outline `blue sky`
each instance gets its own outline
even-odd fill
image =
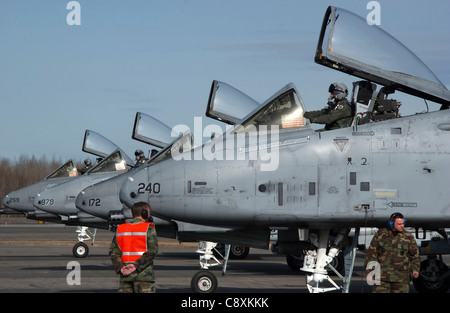
[[[351,87],[352,77],[323,67],[314,63],[313,58],[324,13],[328,5],[335,5],[365,16],[370,12],[365,8],[369,1],[355,0],[330,1],[268,0],[187,0],[183,1],[151,0],[79,0],[81,7],[81,26],[69,26],[66,21],[68,0],[1,0],[0,5],[0,105],[2,118],[0,124],[0,158],[17,159],[22,155],[80,161],[89,156],[81,150],[85,129],[94,130],[117,144],[131,156],[137,148],[147,151],[151,147],[132,139],[131,134],[136,111],[152,115],[170,126],[184,124],[193,127],[194,116],[204,116],[211,83],[214,79],[226,82],[261,102],[289,82],[296,84],[308,110],[318,110],[326,105],[328,85],[335,81],[342,81]],[[450,18],[450,2],[446,0],[422,1],[381,1],[381,26],[417,54],[446,86],[450,88]],[[204,117],[204,126],[212,122]]]

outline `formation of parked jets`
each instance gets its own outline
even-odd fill
[[[192,287],[196,292],[213,292],[217,286],[217,280],[208,268],[222,263],[224,272],[230,251],[237,257],[245,255],[250,247],[268,248],[272,233],[276,231],[275,250],[303,263],[296,265],[306,272],[306,283],[311,293],[338,290],[348,291],[359,233],[362,228],[385,227],[392,212],[400,212],[407,216],[408,226],[420,230],[434,230],[442,235],[442,240],[425,241],[420,277],[415,282],[417,290],[446,292],[450,286],[448,271],[440,256],[450,252],[450,246],[444,229],[450,225],[450,200],[445,179],[450,176],[448,161],[450,147],[450,92],[417,56],[377,26],[368,25],[366,20],[344,9],[329,7],[325,13],[315,56],[315,63],[355,76],[350,102],[354,111],[351,125],[332,130],[316,131],[304,115],[306,107],[295,85],[287,84],[261,104],[225,82],[213,81],[205,115],[228,125],[223,133],[215,132],[208,143],[196,145],[190,131],[179,133],[154,117],[141,112],[136,113],[132,137],[153,147],[147,159],[133,161],[118,146],[91,130],[85,132],[83,150],[102,159],[83,174],[69,161],[40,182],[7,195],[2,202],[6,207],[24,212],[30,218],[80,226],[78,238],[80,242],[74,247],[74,254],[80,257],[86,256],[89,248],[82,242],[89,237],[87,227],[112,229],[131,218],[130,206],[139,201],[150,202],[153,219],[159,235],[186,241],[199,241],[201,271],[193,278]],[[397,91],[440,104],[440,109],[410,116],[399,116],[400,105],[409,106],[391,97]],[[336,260],[346,263],[344,285],[335,284],[328,271],[337,267]],[[225,265],[212,252],[218,243],[224,246]],[[350,234],[354,239],[350,246],[343,246]]]

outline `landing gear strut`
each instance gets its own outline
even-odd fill
[[[321,229],[319,234],[313,233],[310,234],[310,242],[318,248],[316,249],[307,250],[305,254],[304,265],[300,270],[307,272],[306,279],[308,289],[310,293],[320,293],[343,289],[343,292],[348,292],[348,288],[351,277],[351,271],[346,271],[346,277],[343,277],[332,265],[333,258],[337,256],[343,241],[348,236],[349,229],[340,229],[336,238],[327,253],[329,234],[331,229]],[[344,282],[344,288],[338,285],[329,277],[326,267],[331,268]],[[319,287],[319,284],[327,280],[333,287]],[[348,255],[351,259],[352,257],[351,264],[353,268],[354,260],[354,253]],[[354,244],[353,250],[356,250],[356,244]]]
[[[91,240],[91,245],[94,245],[95,237],[97,229],[95,228],[93,232],[89,232],[88,227],[82,226],[78,226],[76,231],[78,234],[78,243],[74,245],[73,250],[73,255],[78,258],[83,258],[87,256],[89,252],[89,250],[88,246],[83,242],[86,240]]]
[[[200,241],[196,252],[200,254],[200,265],[202,270],[198,272],[192,277],[191,282],[191,287],[194,292],[199,293],[213,293],[216,289],[218,285],[217,279],[215,275],[209,270],[210,267],[220,265],[222,264],[222,275],[225,275],[227,263],[229,257],[230,251],[230,245],[228,244],[225,245],[225,254],[223,255],[217,250],[215,248],[218,243],[210,242]],[[217,254],[224,259],[223,263],[218,260],[213,251]]]

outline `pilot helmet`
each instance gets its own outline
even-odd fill
[[[84,161],[84,163],[86,167],[90,167],[92,164],[90,159],[88,158],[87,157]]]
[[[342,100],[347,97],[348,93],[348,89],[346,85],[343,83],[335,82],[329,86],[329,90],[328,90],[333,96],[335,98],[338,100]]]
[[[144,152],[142,150],[138,149],[135,151],[135,155],[136,159],[142,159],[140,158],[144,157]]]

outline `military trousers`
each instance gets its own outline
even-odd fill
[[[409,282],[393,282],[381,281],[380,285],[374,284],[373,287],[373,293],[409,293]]]
[[[121,281],[120,283],[118,292],[121,293],[155,293],[156,289],[155,282],[149,281]]]

